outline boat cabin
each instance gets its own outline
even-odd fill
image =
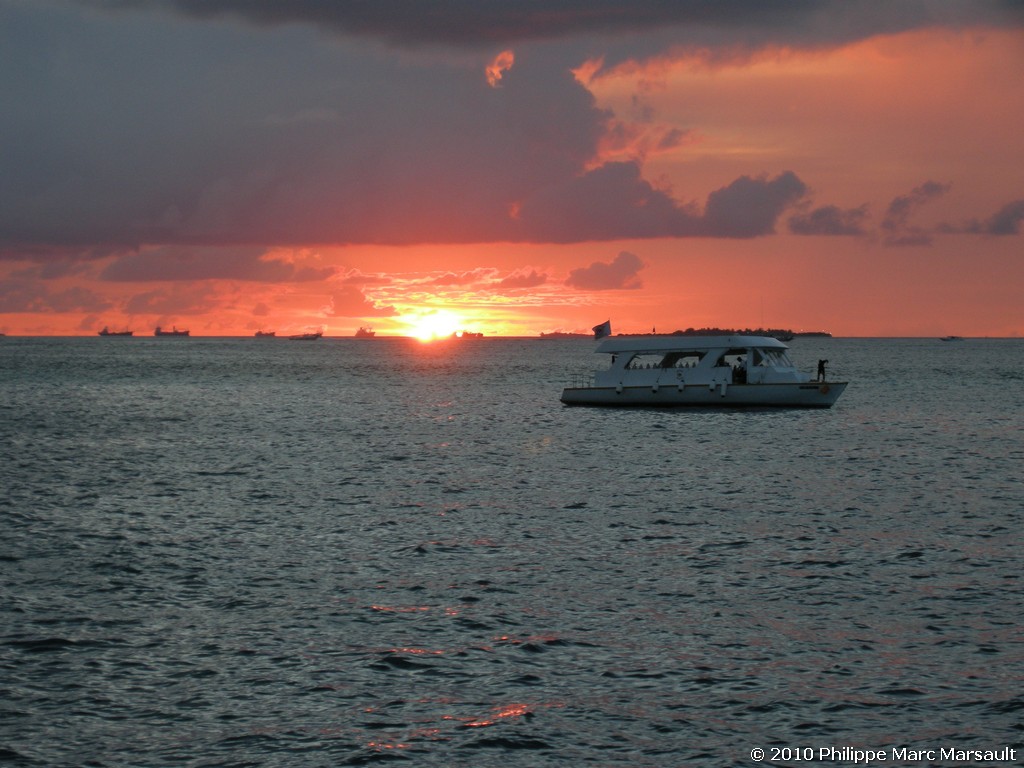
[[[712,336],[708,337],[618,337],[604,340],[595,351],[611,355],[611,364],[607,370],[595,372],[595,386],[675,384],[746,384],[804,382],[809,380],[810,376],[797,370],[788,356],[786,345],[771,337]]]
[[[643,406],[817,407],[830,408],[846,387],[847,382],[813,381],[810,374],[798,370],[790,360],[784,343],[772,337],[734,335],[730,336],[639,336],[606,338],[594,351],[610,356],[610,367],[575,379],[562,392],[561,402],[571,405]]]

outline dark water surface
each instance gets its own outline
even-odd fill
[[[753,747],[992,748],[1019,746],[1024,738],[1024,575],[1020,534],[1024,505],[1024,341],[796,339],[791,356],[808,371],[820,356],[851,385],[833,410],[722,412],[564,408],[557,400],[569,374],[597,363],[589,340],[490,340],[428,345],[403,340],[73,339],[5,339],[0,348],[0,763],[48,766],[326,766],[398,761],[431,766],[750,766]]]

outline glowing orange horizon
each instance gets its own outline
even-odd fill
[[[407,335],[412,336],[423,342],[449,337],[464,328],[464,320],[458,313],[445,309],[427,309],[401,315],[395,320],[405,325],[408,331]]]

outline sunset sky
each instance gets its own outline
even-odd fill
[[[383,335],[466,329],[496,336],[584,330],[609,318],[616,333],[712,326],[827,330],[838,336],[1024,336],[1024,3],[1013,0],[964,2],[824,0],[819,2],[600,0],[385,0],[0,0],[0,331],[12,335],[92,335],[104,326],[149,335],[155,325],[189,327],[194,335],[252,335],[257,328],[289,333],[323,327],[327,335],[348,335],[367,324]]]

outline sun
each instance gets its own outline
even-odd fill
[[[405,321],[410,328],[410,334],[422,341],[428,341],[436,339],[449,337],[463,327],[463,319],[458,315],[448,310],[430,310],[408,316]]]

